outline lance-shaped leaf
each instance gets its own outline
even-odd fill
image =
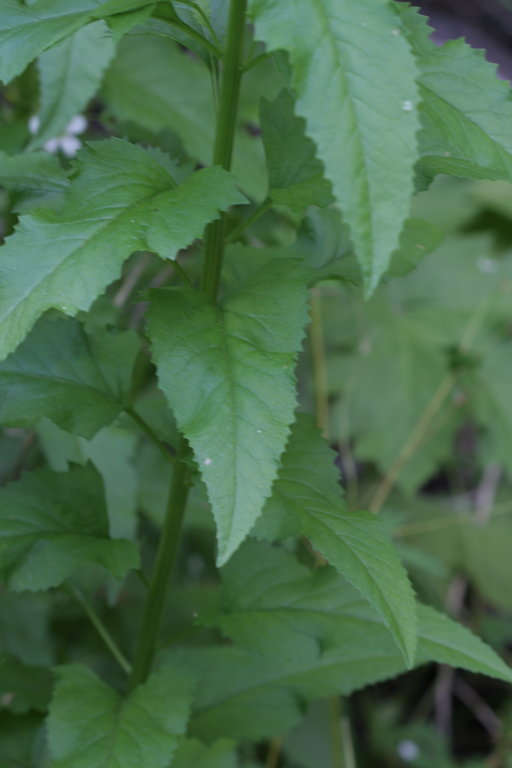
[[[419,137],[421,159],[419,169],[429,180],[437,173],[468,177],[512,180],[512,139],[510,129],[512,118],[512,102],[510,98],[510,84],[496,78],[496,66],[486,61],[483,51],[473,49],[461,39],[450,42],[440,47],[434,44],[429,38],[430,29],[425,18],[414,9],[401,4],[395,4],[402,28],[418,58],[420,94],[422,99],[420,110],[422,128]]]
[[[116,49],[109,30],[104,21],[97,21],[80,29],[40,56],[39,61],[40,87],[41,91],[39,117],[40,127],[30,146],[40,147],[47,140],[61,135],[73,116],[82,111],[99,88],[105,70]]]
[[[413,664],[416,642],[416,608],[413,591],[397,552],[375,516],[367,512],[348,512],[342,497],[338,473],[333,463],[334,454],[320,436],[311,417],[300,415],[292,431],[271,496],[255,529],[256,535],[262,535],[271,540],[301,534],[307,537],[321,554],[360,591],[379,613],[390,629],[408,664]]]
[[[262,100],[260,111],[261,127],[269,179],[269,196],[275,204],[287,205],[300,212],[309,205],[324,207],[333,202],[330,184],[324,177],[324,169],[322,163],[317,159],[315,143],[305,134],[305,123],[303,119],[294,115],[294,102],[290,93],[284,89],[273,102]]]
[[[139,347],[137,337],[133,332],[121,333],[106,333],[96,336],[88,336],[79,322],[71,318],[46,316],[40,320],[20,347],[0,364],[0,423],[12,426],[34,426],[43,414],[64,430],[90,438],[103,426],[113,421],[127,403],[131,381],[132,370]]]
[[[90,466],[75,468],[65,474],[42,470],[25,474],[20,481],[5,486],[0,492],[0,573],[12,590],[41,590],[58,585],[85,563],[95,563],[103,566],[119,579],[130,569],[138,566],[138,554],[133,544],[124,540],[109,540],[108,521],[102,483],[99,474]]]
[[[282,49],[288,52],[293,71],[292,84],[297,96],[296,112],[306,119],[307,132],[314,141],[337,200],[342,207],[363,271],[368,292],[372,291],[387,268],[392,252],[396,249],[403,223],[408,213],[413,184],[413,166],[417,156],[415,135],[419,125],[416,109],[418,98],[415,60],[406,41],[397,28],[398,22],[389,2],[370,0],[293,0],[284,4],[281,0],[252,0],[250,5],[258,39],[263,40],[271,50]]]
[[[103,682],[91,671],[81,665],[70,665],[60,669],[48,720],[48,737],[54,768],[104,768],[118,766],[125,768],[168,768],[180,737],[185,731],[191,699],[189,682],[185,678],[162,673],[153,675],[146,684],[138,687],[125,698]]]
[[[218,529],[219,563],[225,562],[247,535],[261,511],[277,472],[279,459],[285,446],[295,404],[294,362],[299,350],[307,317],[307,274],[299,261],[285,258],[268,261],[252,250],[244,279],[226,295],[219,306],[213,306],[202,293],[190,289],[153,291],[149,314],[149,331],[161,386],[174,412],[179,427],[191,444],[206,484]]]
[[[189,732],[207,740],[222,736],[257,739],[282,733],[300,719],[303,701],[351,692],[406,671],[404,662],[392,637],[373,609],[331,568],[308,569],[280,549],[245,546],[225,569],[224,612],[208,622],[216,623],[243,648],[222,648],[175,652],[169,659],[171,665],[194,670],[200,679],[208,679],[210,684],[199,686]],[[468,630],[429,607],[418,605],[419,622],[417,666],[433,660],[511,682],[512,671],[493,650]]]
[[[0,251],[0,360],[17,346],[40,314],[53,307],[73,316],[79,310],[87,310],[96,296],[118,276],[121,264],[133,251],[148,248],[148,238],[163,257],[173,258],[178,250],[185,247],[201,234],[205,225],[229,205],[246,201],[237,190],[232,176],[220,168],[213,166],[190,175],[178,188],[167,171],[150,152],[121,140],[113,139],[92,144],[79,155],[78,175],[60,212],[40,210],[21,218],[19,226]]]

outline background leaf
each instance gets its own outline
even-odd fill
[[[39,113],[40,126],[30,146],[41,147],[48,139],[61,136],[73,116],[82,111],[99,88],[106,68],[115,51],[115,47],[106,23],[102,21],[97,21],[82,28],[49,50],[44,52],[39,59],[40,86],[41,90]]]
[[[133,366],[139,349],[138,339],[133,332],[110,333],[94,336],[87,335],[79,322],[70,318],[47,316],[40,320],[28,337],[16,351],[0,365],[0,423],[19,426],[34,426],[43,414],[64,430],[90,438],[103,426],[112,422],[128,403]]]
[[[108,540],[108,523],[102,484],[95,470],[88,466],[75,468],[66,473],[55,473],[45,470],[25,474],[22,479],[3,488],[0,492],[0,529],[2,540],[0,546],[0,569],[9,587],[14,590],[43,590],[59,584],[85,563],[95,563],[103,566],[119,579],[130,569],[138,566],[137,550],[131,543],[124,540]]]
[[[163,674],[153,675],[145,685],[138,687],[125,699],[83,666],[75,665],[59,668],[57,682],[48,722],[49,742],[55,768],[103,768],[108,765],[121,765],[125,768],[166,768],[177,746],[178,738],[185,730],[191,696],[183,680]]]

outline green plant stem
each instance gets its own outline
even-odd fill
[[[200,44],[207,50],[219,59],[223,59],[223,52],[213,43],[195,29],[179,18],[179,17],[174,10],[175,19],[156,17],[172,26],[179,29]]]
[[[165,457],[166,461],[174,465],[175,461],[175,458],[146,421],[131,407],[126,407],[125,411],[130,417],[150,439],[158,449],[163,456]]]
[[[272,206],[272,201],[270,198],[266,198],[255,210],[226,236],[225,243],[228,244],[236,241],[245,230],[264,215]]]
[[[119,665],[128,676],[131,672],[131,665],[124,655],[99,617],[94,610],[89,604],[79,590],[69,585],[68,592],[81,606],[105,644]]]
[[[186,460],[189,454],[188,442],[182,436],[177,454],[171,484],[166,514],[155,563],[135,654],[130,682],[131,689],[145,682],[151,668],[156,646],[157,638],[171,574],[175,563],[181,528],[187,501],[190,477],[190,470]]]
[[[245,20],[246,0],[231,0],[229,14],[225,59],[221,83],[221,89],[212,164],[218,165],[227,170],[231,168],[241,77],[241,60]],[[224,249],[224,232],[225,214],[207,226],[205,232],[205,261],[202,284],[202,290],[212,302],[216,302]]]

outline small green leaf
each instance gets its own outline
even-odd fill
[[[319,159],[324,163],[326,176],[331,182],[336,200],[342,207],[363,270],[367,292],[371,294],[388,265],[392,252],[396,249],[403,223],[409,211],[410,197],[413,190],[413,166],[417,158],[416,135],[419,124],[417,113],[418,95],[415,60],[406,41],[397,28],[398,23],[390,3],[371,0],[292,0],[286,4],[280,0],[252,0],[250,5],[258,39],[264,41],[270,50],[283,49],[288,52],[293,70],[292,84],[297,96],[296,113],[305,118],[308,135],[316,142]]]
[[[243,540],[259,515],[277,472],[279,458],[284,448],[295,405],[294,363],[300,347],[307,316],[306,271],[297,260],[283,258],[270,261],[253,249],[244,265],[245,276],[224,298],[219,307],[212,305],[202,293],[190,289],[153,291],[148,318],[148,327],[161,386],[175,414],[178,425],[191,444],[207,487],[218,529],[219,563],[225,562]]]
[[[333,202],[331,187],[324,177],[324,169],[322,164],[316,157],[316,148],[314,142],[305,135],[305,120],[294,115],[294,101],[289,91],[283,90],[273,102],[262,100],[260,111],[262,135],[266,158],[269,180],[269,195],[275,204],[286,205],[300,212],[310,205],[325,207]]]
[[[139,348],[138,340],[134,332],[118,333],[105,333],[95,336],[88,336],[79,322],[71,318],[47,316],[39,321],[27,338],[13,354],[0,364],[0,423],[12,426],[34,426],[43,414],[64,430],[89,438],[102,427],[112,422],[128,402],[133,367]]]
[[[232,743],[226,740],[222,740],[207,746],[195,739],[184,739],[179,745],[172,763],[172,768],[237,768],[238,764],[235,748]]]
[[[19,226],[0,251],[0,360],[17,346],[40,314],[51,307],[74,316],[78,310],[87,310],[94,299],[112,281],[118,277],[120,266],[131,253],[148,247],[147,239],[154,221],[154,239],[166,249],[161,255],[170,258],[200,235],[204,226],[219,214],[219,208],[243,201],[233,179],[227,172],[215,167],[204,169],[189,177],[178,188],[170,175],[152,154],[137,146],[116,138],[92,144],[79,155],[77,166],[78,174],[71,186],[63,208],[58,215],[54,211],[40,210],[21,218]],[[164,233],[172,234],[168,241],[163,241]],[[219,183],[219,198],[213,182]],[[164,225],[161,216],[169,216]],[[190,215],[197,206],[197,213]]]
[[[323,440],[310,417],[300,415],[292,430],[272,494],[255,529],[256,535],[263,535],[271,540],[302,534],[351,582],[379,613],[391,631],[408,664],[413,664],[416,644],[416,609],[413,591],[397,552],[375,516],[367,512],[348,512],[342,498],[338,472],[333,464],[334,454]]]
[[[77,467],[66,473],[54,473],[46,469],[26,474],[17,482],[5,486],[0,492],[0,570],[9,587],[15,591],[28,590],[36,591],[59,585],[82,565],[92,562],[103,566],[119,579],[130,569],[138,567],[138,554],[134,545],[124,540],[109,540],[108,535],[108,521],[101,480],[93,467]]]
[[[186,681],[163,673],[153,675],[146,684],[138,687],[125,699],[84,666],[70,665],[59,669],[57,682],[48,720],[48,737],[54,768],[108,768],[118,766],[125,768],[167,768],[177,747],[179,737],[186,728],[190,703],[190,691]]]
[[[31,144],[32,147],[41,147],[48,139],[61,136],[73,116],[82,111],[99,88],[105,70],[115,51],[115,47],[105,22],[97,21],[78,30],[72,35],[42,54],[39,60],[40,83],[41,91],[39,113],[40,127]]]

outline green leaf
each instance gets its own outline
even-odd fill
[[[8,190],[17,193],[13,210],[20,211],[25,211],[36,205],[44,204],[48,205],[54,199],[59,200],[69,186],[68,175],[59,162],[58,158],[45,152],[35,152],[10,156],[0,150],[0,184]]]
[[[286,205],[300,212],[310,205],[325,207],[333,202],[331,187],[324,177],[324,169],[322,164],[316,157],[316,147],[312,140],[305,135],[305,120],[294,115],[294,101],[289,91],[283,90],[274,102],[262,100],[260,111],[262,135],[266,158],[269,180],[269,195],[275,204]]]
[[[104,334],[89,337],[76,319],[48,315],[41,319],[18,349],[0,364],[0,423],[12,426],[34,426],[43,414],[64,430],[89,438],[105,425],[111,423],[128,403],[133,367],[139,348],[138,340],[134,332]]]
[[[307,134],[316,142],[319,158],[323,163],[337,201],[342,207],[364,274],[367,292],[371,293],[387,268],[392,252],[396,249],[403,223],[408,213],[413,186],[412,169],[417,157],[416,134],[419,124],[416,109],[418,98],[415,60],[406,41],[397,31],[397,20],[390,3],[371,0],[294,0],[286,4],[278,0],[252,0],[250,5],[258,39],[263,40],[270,50],[283,49],[288,52],[293,70],[292,84],[297,96],[297,113],[306,119]]]
[[[194,669],[200,679],[209,679],[209,685],[198,687],[189,732],[203,739],[225,737],[257,739],[283,733],[301,718],[302,702],[339,694],[346,695],[365,686],[392,677],[405,671],[404,663],[391,636],[372,608],[332,568],[321,568],[311,571],[282,551],[265,547],[251,553],[252,543],[238,554],[225,570],[225,580],[231,572],[224,596],[224,612],[217,619],[224,632],[244,646],[244,651],[237,648],[217,648],[176,651],[167,659],[172,666]],[[428,607],[420,605],[417,665],[435,660],[512,683],[512,670],[485,644],[468,630]],[[236,560],[241,564],[234,574]]]
[[[97,21],[78,30],[72,35],[42,54],[39,60],[39,67],[41,91],[39,113],[40,127],[30,146],[41,147],[49,138],[61,136],[73,116],[82,111],[99,88],[105,70],[115,51],[115,47],[105,22]]]
[[[22,73],[26,66],[42,52],[82,26],[90,19],[93,11],[101,5],[102,0],[74,0],[72,4],[67,0],[39,0],[29,6],[22,4],[21,0],[1,0],[0,7],[2,18],[2,28],[0,32],[0,79],[7,83],[16,76]]]
[[[342,499],[339,474],[333,463],[335,456],[323,440],[310,417],[300,415],[292,430],[272,494],[255,529],[256,535],[263,535],[271,540],[301,534],[308,538],[316,549],[351,582],[379,613],[391,631],[408,664],[413,664],[416,644],[416,607],[412,589],[398,555],[376,516],[366,512],[348,512]]]
[[[4,591],[0,594],[0,654],[12,656],[18,659],[28,666],[50,666],[54,661],[52,642],[50,638],[50,605],[47,594],[37,594],[26,592],[19,594],[15,594]]]
[[[21,218],[19,226],[0,251],[0,360],[17,346],[40,314],[52,307],[74,316],[78,310],[87,310],[95,297],[118,276],[121,264],[133,251],[147,249],[148,235],[165,248],[160,255],[170,258],[200,235],[204,226],[223,208],[243,201],[230,174],[215,166],[196,172],[176,188],[172,178],[150,153],[118,138],[93,144],[80,153],[77,165],[78,175],[60,212],[40,210]]]
[[[0,570],[11,590],[43,590],[61,583],[85,563],[95,563],[103,566],[119,579],[130,569],[138,567],[138,554],[133,544],[124,540],[108,540],[108,521],[101,480],[92,466],[74,468],[69,473],[53,473],[47,469],[25,474],[20,481],[5,486],[0,492]]]
[[[249,259],[240,266],[245,275],[227,294],[219,306],[212,305],[202,293],[187,289],[153,291],[148,317],[148,327],[161,386],[175,414],[178,425],[191,444],[207,487],[217,525],[220,564],[225,562],[247,535],[261,511],[277,472],[279,459],[285,445],[295,405],[294,363],[300,347],[307,316],[306,271],[297,260],[283,258],[269,261],[256,250],[251,250]]]
[[[145,685],[139,686],[127,698],[123,698],[88,669],[77,664],[59,668],[56,687],[48,721],[48,737],[54,768],[102,768],[121,765],[125,768],[166,768],[174,753],[180,736],[185,730],[190,705],[190,693],[184,681],[162,673],[152,676]]]
[[[485,60],[484,51],[474,50],[462,39],[451,41],[440,47],[435,45],[429,38],[430,29],[425,20],[415,9],[395,4],[402,27],[418,59],[421,102],[420,111],[422,129],[419,135],[421,160],[419,165],[420,171],[430,179],[436,174],[440,173],[473,178],[512,179],[512,141],[509,128],[512,118],[512,103],[510,99],[510,85],[496,78],[496,66]]]
[[[22,714],[34,710],[45,712],[49,702],[52,683],[52,672],[46,667],[41,667],[30,665],[26,665],[13,656],[0,656],[0,701],[5,708],[16,714]]]
[[[238,764],[236,752],[232,743],[225,740],[220,741],[208,746],[204,745],[199,741],[195,739],[184,739],[179,745],[172,763],[172,768],[237,768]]]

